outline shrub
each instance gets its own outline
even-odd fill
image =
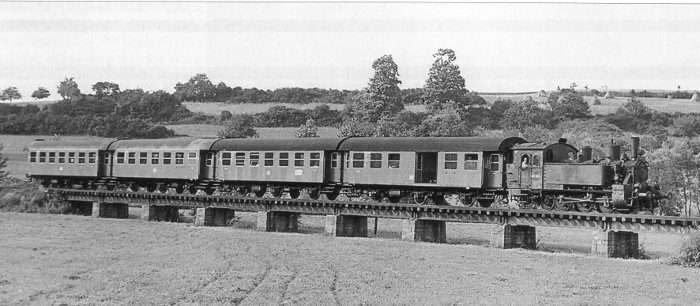
[[[40,186],[32,184],[18,187],[5,189],[0,191],[0,210],[14,212],[37,213],[50,213],[57,214],[68,213],[71,208],[68,202],[48,198],[44,190]]]
[[[688,240],[685,241],[681,247],[678,256],[672,258],[671,263],[677,265],[688,267],[700,268],[700,233],[691,233]]]

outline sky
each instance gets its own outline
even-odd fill
[[[386,54],[391,54],[399,69],[401,88],[423,87],[437,49],[449,48],[455,51],[468,90],[480,92],[513,92],[551,90],[576,82],[580,87],[622,89],[700,89],[700,4],[656,4],[450,3],[390,2],[379,3],[246,2],[30,2],[2,2],[0,6],[0,89],[15,85],[27,99],[38,86],[47,87],[57,99],[56,86],[66,77],[74,77],[83,93],[90,93],[92,84],[102,80],[117,83],[121,88],[174,91],[176,82],[185,82],[196,73],[206,73],[212,82],[247,88],[272,89],[284,87],[359,89],[365,87],[373,72],[372,61]]]

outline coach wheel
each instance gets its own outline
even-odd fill
[[[415,204],[422,205],[427,203],[428,197],[425,193],[413,193],[413,200]]]
[[[446,201],[444,195],[440,194],[435,194],[431,196],[432,201],[434,205],[445,205],[446,203]]]
[[[146,186],[146,188],[147,192],[152,193],[156,191],[157,190],[157,186],[153,184],[150,184]]]
[[[184,186],[179,186],[175,187],[175,192],[178,194],[183,194],[184,190],[185,190]]]
[[[235,192],[236,196],[240,196],[241,197],[247,196],[248,192],[249,192],[248,188],[244,187],[235,187]]]
[[[168,188],[167,187],[165,184],[161,184],[157,186],[157,189],[159,193],[164,194],[166,193]]]
[[[309,197],[310,198],[314,200],[318,200],[321,194],[319,189],[309,189],[307,193],[308,193]]]
[[[266,192],[266,188],[265,186],[261,186],[258,190],[254,192],[255,196],[258,197],[263,197]]]
[[[490,207],[494,202],[494,200],[490,198],[486,198],[482,199],[477,199],[477,204],[478,202],[479,207],[486,208]]]
[[[106,184],[104,185],[106,190],[109,191],[113,191],[115,189],[115,185],[111,184]]]
[[[204,191],[206,195],[213,195],[215,193],[216,189],[212,187],[208,187],[203,190]]]
[[[139,186],[137,184],[131,183],[133,184],[130,184],[128,188],[130,190],[128,191],[137,192],[139,191]]]
[[[554,198],[550,196],[544,198],[541,204],[543,209],[548,210],[554,210],[556,207]]]
[[[45,187],[43,188],[48,188],[50,186],[50,182],[48,181],[41,181],[41,186]]]
[[[271,188],[270,192],[272,196],[276,198],[280,198],[283,194],[283,188],[279,187],[273,187],[275,188]]]
[[[188,187],[188,192],[190,195],[194,195],[198,192],[198,188],[194,185]]]
[[[298,199],[301,194],[301,190],[300,192],[299,189],[289,189],[289,197],[293,199]]]
[[[339,190],[334,190],[333,192],[329,193],[326,194],[326,198],[331,201],[332,201],[336,200],[339,195]]]
[[[598,211],[602,213],[612,213],[614,210],[614,206],[613,208],[612,202],[608,201],[604,201],[603,203],[599,203],[597,206]]]

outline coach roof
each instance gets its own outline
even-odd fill
[[[38,150],[42,151],[59,150],[107,150],[110,144],[116,140],[114,139],[101,139],[70,140],[66,141],[61,140],[53,141],[54,140],[49,141],[39,140],[34,142],[30,144],[28,148],[31,150]]]
[[[271,139],[239,138],[237,139],[222,139],[213,143],[212,150],[219,151],[332,151],[336,150],[344,138],[302,138],[280,139]]]
[[[143,150],[209,150],[209,149],[214,141],[218,140],[213,138],[205,139],[186,137],[182,137],[178,138],[154,139],[126,140],[120,140],[113,143],[109,148],[111,150],[121,150],[119,151],[132,150],[136,151]]]
[[[527,142],[523,139],[518,137],[500,138],[472,137],[400,137],[370,138],[364,137],[358,138],[354,137],[346,140],[340,145],[340,150],[357,151],[402,151],[425,152],[458,152],[469,151],[473,152],[488,151],[504,151],[516,144]]]

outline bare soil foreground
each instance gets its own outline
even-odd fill
[[[699,304],[700,270],[664,265],[657,260],[649,261],[592,258],[579,254],[548,253],[540,251],[504,250],[472,245],[413,243],[389,239],[333,238],[315,234],[264,233],[246,229],[198,227],[183,223],[164,223],[135,220],[99,219],[79,216],[0,213],[0,305],[31,304],[204,304],[278,305],[283,304],[322,305],[397,304],[423,305],[474,304]],[[302,220],[304,232],[314,231],[304,216]]]

